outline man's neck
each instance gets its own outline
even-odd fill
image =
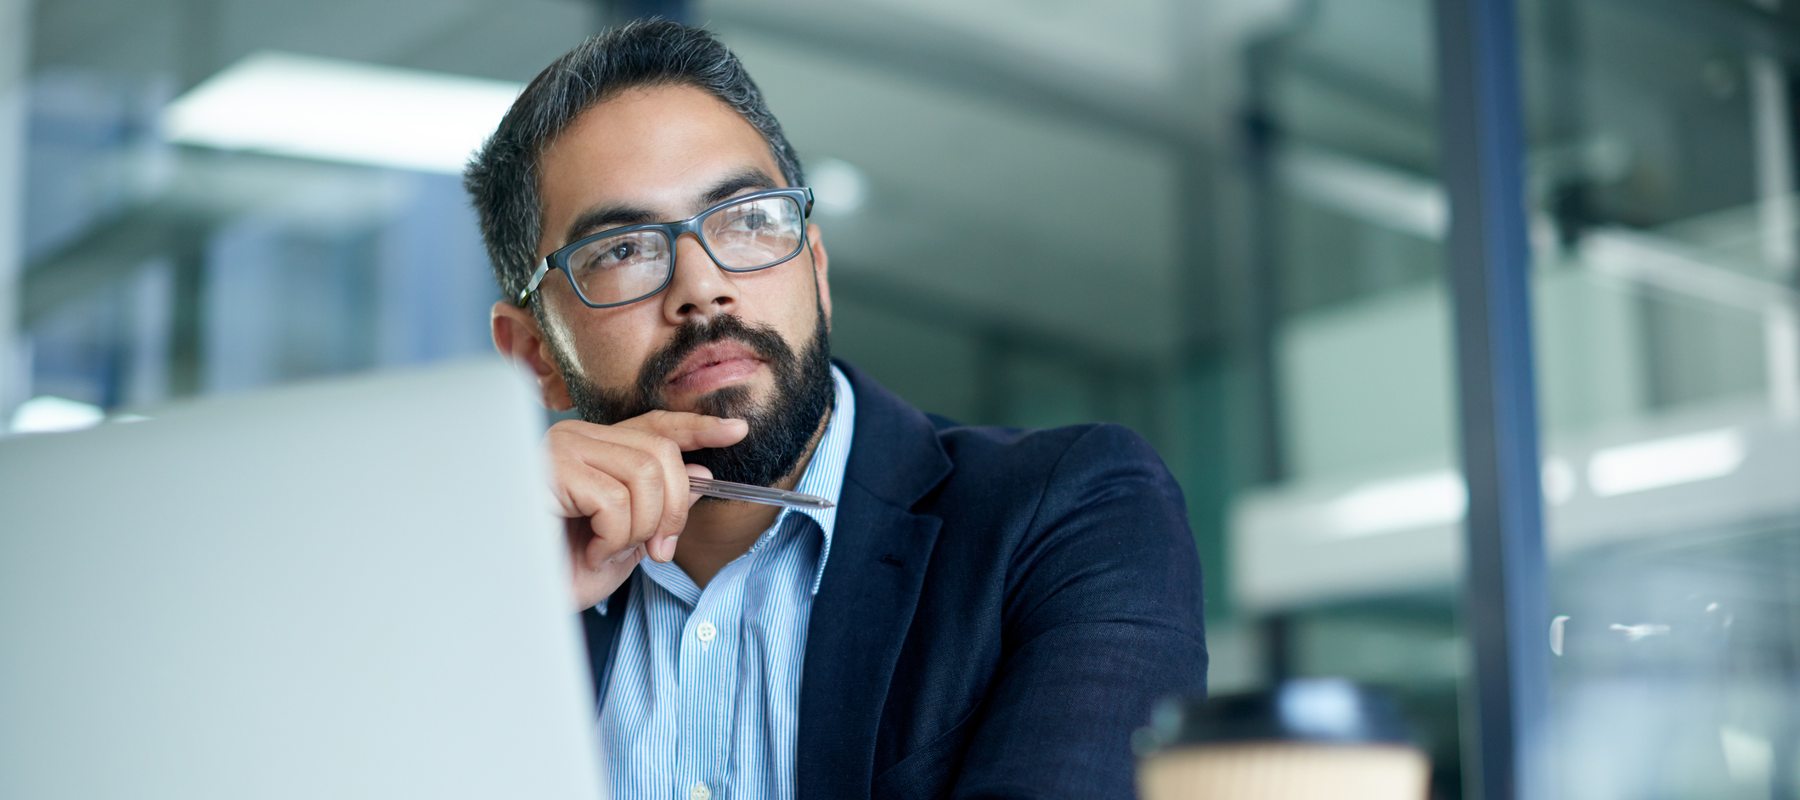
[[[774,522],[782,509],[761,504],[706,498],[695,504],[690,511],[686,527],[680,537],[674,561],[701,589],[727,564],[747,551]],[[831,418],[831,410],[827,409],[794,469],[775,484],[778,489],[793,490],[805,472]]]

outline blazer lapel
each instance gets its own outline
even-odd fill
[[[937,442],[935,429],[923,415],[842,363],[857,395],[857,421],[826,572],[811,614],[800,695],[796,774],[799,798],[836,798],[866,795],[870,789],[878,725],[896,661],[913,617],[941,519],[911,512],[913,505],[947,476],[951,463]]]

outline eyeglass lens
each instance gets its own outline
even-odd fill
[[[596,304],[620,303],[643,297],[660,289],[673,266],[673,247],[663,230],[628,231],[589,242],[568,255],[566,268],[587,301]],[[700,234],[715,260],[726,269],[742,271],[764,268],[794,256],[801,246],[804,218],[799,204],[788,197],[760,197],[717,208],[701,221]]]

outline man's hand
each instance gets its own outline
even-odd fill
[[[678,537],[685,527],[688,509],[699,497],[689,493],[688,477],[711,477],[706,467],[684,464],[680,452],[735,444],[748,432],[747,422],[681,412],[653,411],[609,426],[577,421],[560,421],[545,435],[552,466],[552,484],[558,513],[565,518],[575,600],[578,611],[597,605],[625,582],[643,555],[664,563],[674,558]]]

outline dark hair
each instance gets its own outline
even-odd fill
[[[542,221],[538,167],[543,151],[585,110],[628,89],[680,83],[702,89],[731,107],[764,137],[788,186],[804,186],[799,159],[739,59],[707,31],[663,19],[636,20],[588,39],[545,68],[529,84],[464,171],[464,186],[471,196],[500,291],[509,299],[519,296],[534,269]]]

